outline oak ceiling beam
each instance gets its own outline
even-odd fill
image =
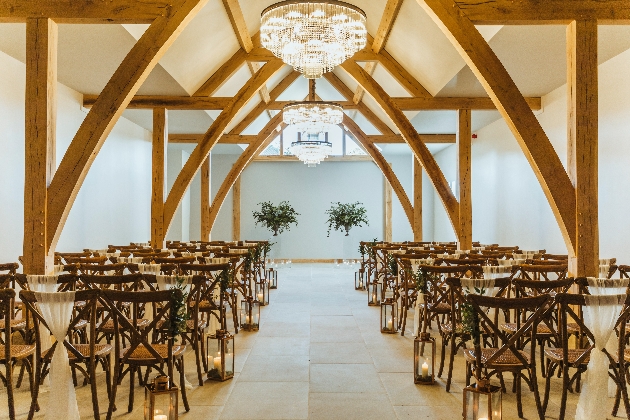
[[[465,15],[473,24],[509,25],[522,24],[567,24],[574,20],[594,20],[601,24],[630,24],[630,3],[625,0],[494,0],[454,0],[455,5],[459,8],[458,13]]]
[[[459,204],[450,187],[443,173],[431,153],[421,139],[413,126],[404,114],[393,102],[389,96],[380,85],[355,62],[348,60],[341,65],[343,69],[359,83],[377,102],[383,110],[394,123],[405,139],[415,155],[426,171],[429,178],[432,182],[443,204],[455,232],[459,235]]]
[[[196,14],[201,10],[208,0],[181,0],[170,10],[169,14],[157,17],[128,53],[107,84],[92,108],[85,118],[68,148],[48,188],[48,249],[54,249],[74,201],[91,166],[107,137],[117,122],[126,107],[155,66],[174,41]],[[26,98],[27,101],[34,98]]]
[[[553,146],[527,102],[510,76],[494,52],[473,24],[451,0],[417,0],[451,42],[476,76],[497,107],[520,146],[533,170],[551,207],[570,255],[575,255],[576,233],[576,200],[575,191],[568,175]]]
[[[280,128],[282,130],[284,126],[282,122],[282,115],[278,114],[270,120],[257,136],[256,140],[249,145],[241,154],[222,183],[216,194],[210,207],[209,218],[210,229],[212,229],[218,215],[220,209],[227,195],[243,171],[255,157],[257,157],[276,137],[277,129]]]
[[[127,104],[127,109],[142,109],[165,108],[172,110],[222,110],[231,103],[232,98],[228,97],[184,96],[137,95]],[[491,98],[443,97],[421,98],[390,98],[400,110],[424,111],[429,110],[456,110],[460,109],[483,110],[495,110],[496,108]],[[285,106],[296,101],[277,101],[273,99],[280,95],[269,95],[270,103],[262,102],[260,109],[281,110]],[[525,99],[532,110],[540,110],[542,106],[541,97],[532,97]],[[99,95],[83,95],[83,106],[90,109],[96,101]],[[366,109],[350,101],[334,101],[346,109]],[[300,74],[296,72],[294,76],[281,85],[282,91],[286,90],[285,84],[291,84]]]
[[[455,144],[456,140],[455,134],[419,134],[419,136],[425,144]],[[393,134],[391,135],[364,135],[366,142],[381,144],[402,144],[406,142],[401,135]],[[255,141],[258,137],[258,135],[223,134],[218,143],[221,144],[249,144]],[[168,139],[169,143],[186,143],[197,144],[204,134],[169,134]]]
[[[235,117],[260,89],[283,65],[281,60],[277,59],[268,62],[242,87],[233,99],[231,104],[222,111],[220,115],[216,118],[208,130],[192,152],[176,179],[166,200],[164,208],[164,223],[167,231],[184,194],[212,148],[218,141],[227,127]]]
[[[230,132],[230,134],[239,134],[244,130],[264,112],[268,109],[268,105],[262,100],[257,106],[234,127]],[[270,93],[270,100],[274,101],[296,80],[300,73],[296,71],[292,71],[282,80],[278,84]]]
[[[372,51],[378,54],[383,49],[403,2],[403,0],[388,0],[375,37],[372,43]],[[364,92],[361,86],[358,86],[355,92],[353,99],[354,104],[359,103],[362,99]],[[371,62],[366,64],[365,70],[370,74],[373,74],[376,66],[376,62]]]
[[[175,2],[171,0],[39,0],[1,0],[0,5],[0,23],[23,23],[30,18],[49,18],[58,23],[126,23],[144,24],[151,23],[158,17],[168,16],[173,8],[177,8],[181,2]]]
[[[344,114],[343,124],[370,156],[382,172],[396,194],[412,228],[414,224],[414,212],[410,201],[405,191],[390,165],[374,144],[369,140],[365,134],[355,122],[348,116]]]
[[[375,128],[381,132],[381,134],[388,135],[395,134],[387,124],[374,114],[364,102],[356,104],[358,110]],[[333,72],[329,72],[324,74],[324,76],[329,83],[343,96],[349,101],[352,101],[355,93],[347,87],[344,82],[339,79]]]

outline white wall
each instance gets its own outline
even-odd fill
[[[135,241],[146,241],[150,233],[151,161],[151,138],[150,133],[122,117],[112,131],[95,160],[79,192],[60,238],[57,251],[73,251]],[[24,135],[25,68],[24,64],[0,51],[0,195],[2,199],[0,206],[0,262],[17,261],[18,256],[22,255],[24,178]],[[57,130],[57,164],[60,160],[87,113],[81,106],[82,100],[80,93],[58,83]]]
[[[486,243],[498,243],[506,245],[518,245],[526,249],[545,249],[553,253],[566,253],[567,250],[552,212],[540,186],[515,139],[502,119],[477,132],[478,138],[473,141],[473,169],[472,173],[473,211],[473,239]],[[630,263],[630,249],[627,245],[627,239],[630,235],[630,226],[627,209],[630,204],[630,85],[628,78],[630,71],[630,51],[626,51],[599,66],[599,206],[600,254],[601,258],[616,257],[622,263]],[[563,163],[566,164],[567,109],[565,85],[543,97],[543,110],[537,117]],[[455,145],[439,153],[436,157],[448,180],[455,169]],[[439,237],[450,229],[446,219],[437,214],[444,210],[436,203],[435,230],[436,240],[446,240]]]

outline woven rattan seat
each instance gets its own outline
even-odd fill
[[[502,331],[513,333],[517,331],[517,323],[506,323],[499,326]],[[544,323],[538,324],[537,331],[537,335],[551,335],[552,333],[548,326]],[[573,334],[578,332],[578,327],[576,323],[572,323],[567,325],[567,329],[569,333]]]
[[[35,345],[18,345],[12,344],[10,350],[10,354],[11,358],[18,359],[22,359],[28,357],[33,354],[34,354],[35,350]],[[0,345],[0,361],[4,361],[5,347],[4,345]]]
[[[513,366],[518,366],[522,365],[522,361],[517,358],[511,351],[506,351],[496,360],[495,360],[490,364],[493,366],[501,365],[506,366],[515,365]],[[486,365],[488,359],[499,350],[496,348],[485,348],[481,350],[481,360],[482,364]],[[476,358],[474,349],[464,349],[464,355],[465,359],[469,362],[474,362]],[[530,358],[529,354],[521,350],[519,352],[523,357],[523,358],[529,362]]]
[[[144,345],[140,344],[136,349],[134,349],[129,359],[132,360],[153,360],[156,358],[152,353],[148,351]],[[159,355],[165,359],[168,357],[168,344],[152,344],[152,347],[156,350]],[[176,357],[183,354],[187,346],[181,345],[174,345],[172,348],[172,353],[174,357]],[[130,348],[126,347],[122,349],[121,356],[125,356],[129,349]]]
[[[95,344],[95,356],[105,356],[113,351],[113,346],[109,344]],[[72,344],[75,349],[82,355],[87,358],[90,354],[90,344]],[[68,350],[67,353],[70,361],[77,358],[73,353]],[[46,357],[50,349],[49,349],[42,353],[42,357]]]
[[[114,323],[112,319],[110,319],[103,323],[98,325],[97,328],[98,329],[102,331],[112,331],[113,333],[114,327]],[[137,325],[139,329],[140,329],[144,328],[150,324],[150,320],[146,319],[138,319],[137,321]],[[125,327],[121,325],[121,328],[125,329]],[[131,320],[128,321],[131,323]]]
[[[195,328],[195,321],[193,320],[188,320],[186,321],[187,329],[191,330]],[[204,320],[199,320],[198,323],[198,328],[203,329],[207,326],[207,322]],[[160,329],[164,323],[164,321],[159,321],[156,326],[159,330]]]
[[[446,323],[441,325],[442,331],[448,334],[452,333],[452,324],[450,323]],[[459,332],[463,330],[463,326],[461,323],[457,323],[456,326],[456,331]]]
[[[430,309],[432,312],[443,313],[450,313],[451,309],[451,307],[448,303],[442,302],[436,305],[434,304],[429,304]],[[420,308],[424,308],[425,304],[420,304]]]
[[[546,348],[544,352],[546,357],[552,360],[559,362],[563,360],[562,348]],[[568,349],[568,360],[571,365],[576,362],[578,358],[582,356],[586,352],[589,350],[581,349]],[[590,358],[587,356],[582,362],[583,364],[587,364]],[[630,352],[629,354],[625,357],[630,357]]]

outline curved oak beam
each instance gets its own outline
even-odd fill
[[[416,157],[425,169],[444,206],[456,236],[459,238],[459,204],[436,161],[420,137],[416,130],[404,114],[394,103],[381,86],[362,68],[356,62],[349,60],[341,65],[364,89],[369,94],[373,97],[397,127]]]
[[[214,198],[210,208],[209,222],[210,230],[212,230],[220,209],[227,195],[234,184],[248,164],[266,148],[273,140],[276,137],[273,135],[277,128],[283,125],[282,120],[282,112],[275,115],[259,133],[256,140],[250,144],[241,154],[222,183]]]
[[[253,97],[259,90],[283,65],[282,61],[276,59],[268,62],[241,88],[230,103],[215,120],[194,149],[178,176],[169,193],[164,206],[164,218],[165,232],[169,229],[176,210],[186,190],[189,186],[194,176],[200,168],[212,148],[216,144],[226,128],[234,118]]]
[[[163,55],[182,31],[208,0],[180,0],[166,10],[162,16],[157,17],[125,57],[99,96],[78,130],[66,152],[49,186],[47,203],[48,213],[47,241],[49,250],[54,249],[74,201],[91,166],[107,137],[117,122],[129,102]]]
[[[414,225],[414,209],[405,191],[391,167],[384,157],[372,142],[368,141],[365,134],[355,122],[348,116],[344,114],[343,124],[348,130],[357,140],[372,158],[377,166],[378,166],[396,194],[404,210],[412,229]]]
[[[452,0],[417,0],[446,35],[481,83],[503,117],[527,158],[546,196],[563,236],[569,253],[575,256],[576,232],[576,201],[575,190],[567,173],[546,134],[514,82],[496,55],[472,23]]]

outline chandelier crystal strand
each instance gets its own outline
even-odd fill
[[[301,72],[308,79],[320,78],[325,72],[329,72],[367,45],[366,15],[362,10],[350,4],[338,1],[300,1],[288,0],[273,5],[262,11],[260,37],[262,45],[297,71]]]

